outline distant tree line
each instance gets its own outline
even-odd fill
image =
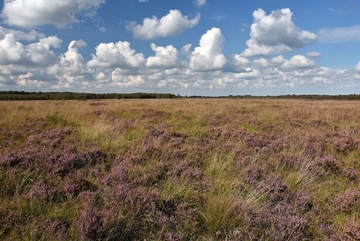
[[[63,92],[36,92],[14,91],[0,91],[0,100],[79,100],[112,99],[159,99],[182,98],[229,98],[233,99],[244,98],[261,98],[284,99],[297,99],[320,100],[334,99],[337,100],[360,100],[360,95],[356,94],[342,95],[293,95],[263,96],[241,95],[215,96],[202,96],[198,95],[188,96],[184,96],[166,93],[141,93],[143,92],[135,93],[107,93],[103,94],[91,93]]]
[[[241,95],[229,95],[228,98],[262,98],[281,99],[298,99],[317,100],[360,100],[360,95],[356,94],[342,95],[297,95],[293,94],[291,95],[287,95],[269,96],[271,95],[263,96]]]
[[[286,99],[303,99],[320,100],[332,99],[343,100],[360,100],[360,95],[356,94],[351,94],[347,95],[283,95],[277,96],[277,98]]]
[[[218,96],[200,96],[196,95],[181,97],[184,98],[222,98],[239,99],[244,98],[263,99],[267,99],[265,98],[272,99],[297,99],[318,100],[360,100],[360,95],[355,94],[343,95],[296,95],[292,94],[294,95],[283,95],[273,96],[269,95],[265,96],[242,95],[238,95]]]
[[[128,93],[124,94],[116,93],[108,93],[104,94],[88,93],[64,92],[36,92],[14,91],[0,91],[0,100],[85,100],[92,99],[90,100],[99,99],[158,99],[171,98],[175,98],[180,97],[174,94],[158,93]]]

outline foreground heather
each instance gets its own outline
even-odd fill
[[[221,100],[215,99],[181,100],[113,101],[68,101],[65,106],[62,102],[0,102],[1,115],[0,120],[0,239],[7,240],[211,240],[360,240],[360,188],[359,181],[360,131],[358,103],[341,101]]]

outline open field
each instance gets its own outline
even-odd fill
[[[168,99],[162,100],[42,101],[0,102],[0,240],[360,240],[360,101],[325,101],[250,99]]]

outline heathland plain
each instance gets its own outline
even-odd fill
[[[360,240],[360,101],[315,100],[233,99],[164,99],[157,100],[31,101],[0,101],[0,240],[8,240]]]

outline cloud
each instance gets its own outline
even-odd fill
[[[85,61],[83,57],[79,52],[78,49],[86,46],[87,45],[85,41],[83,40],[78,40],[76,41],[74,40],[69,43],[67,52],[64,53],[59,56],[59,62],[48,69],[48,73],[54,75],[65,75],[71,77],[75,77],[80,76],[86,73],[91,72],[86,66]]]
[[[44,36],[44,35],[34,30],[28,31],[30,32],[25,32],[17,30],[12,29],[8,29],[0,26],[0,39],[2,39],[4,38],[6,34],[12,34],[16,40],[23,40],[30,41],[34,41],[39,38],[43,38]]]
[[[92,85],[91,83],[96,81],[97,75],[98,75],[95,70],[88,67],[86,61],[79,51],[79,49],[86,46],[86,42],[82,40],[72,40],[68,46],[68,50],[64,53],[60,55],[57,63],[51,66],[46,69],[46,77],[47,81],[51,80],[55,80],[54,85],[53,83],[51,89],[63,89],[74,88],[91,87],[96,88],[96,84]]]
[[[309,59],[304,56],[300,55],[295,55],[289,60],[287,60],[283,63],[282,68],[287,69],[291,69],[308,68],[312,68],[316,66],[314,61]]]
[[[317,32],[317,36],[318,36],[320,42],[330,43],[351,42],[360,42],[360,25],[353,25],[355,26],[346,27],[342,27],[330,29],[325,28],[321,29]]]
[[[39,43],[51,46],[55,48],[60,48],[61,46],[62,40],[60,39],[56,36],[52,36],[48,37],[40,39]]]
[[[165,69],[171,68],[175,68],[179,67],[180,64],[178,60],[178,52],[176,48],[175,48],[171,45],[169,45],[165,47],[157,46],[153,43],[151,44],[151,48],[156,54],[157,55],[148,58],[147,61],[146,66],[150,68],[167,68]]]
[[[48,83],[44,81],[38,80],[36,79],[37,75],[36,77],[33,73],[30,72],[25,73],[27,74],[23,74],[19,75],[15,81],[18,86],[29,87],[41,88],[47,85]]]
[[[23,63],[24,65],[27,60],[27,57],[24,45],[21,43],[16,41],[16,40],[12,34],[6,34],[2,40],[0,40],[0,64],[2,65],[15,64],[19,64]]]
[[[223,70],[235,73],[240,73],[246,71],[245,68],[249,65],[250,61],[248,59],[236,54],[233,54],[227,61],[226,68]]]
[[[82,48],[87,46],[87,43],[83,40],[82,39],[75,41],[71,41],[68,47],[70,49],[77,49]]]
[[[200,7],[205,5],[206,4],[206,0],[194,0],[193,3],[194,5]]]
[[[45,86],[48,80],[50,81],[55,79],[54,76],[48,76],[46,72],[47,68],[51,66],[57,62],[58,57],[52,50],[53,47],[59,47],[62,40],[61,40],[55,36],[44,37],[39,39],[38,41],[27,44],[22,43],[18,41],[17,37],[24,40],[33,39],[43,35],[37,34],[31,37],[32,33],[28,37],[26,33],[18,31],[6,31],[9,32],[0,38],[0,70],[2,77],[0,82],[13,86],[22,86],[21,88],[31,89],[33,87],[37,88]]]
[[[126,41],[120,41],[116,43],[103,43],[99,44],[96,48],[96,54],[92,56],[92,60],[89,61],[88,65],[92,68],[106,68],[104,69],[113,68],[121,68],[125,69],[138,68],[145,62],[144,55],[140,53],[136,53],[133,49],[130,48],[130,43]]]
[[[63,41],[56,36],[48,36],[36,31],[19,31],[0,27],[0,86],[2,90],[17,89],[33,91],[43,90],[99,92],[113,92],[115,87],[124,91],[139,92],[137,91],[171,92],[175,91],[184,94],[222,95],[231,94],[273,94],[272,90],[285,90],[277,94],[299,89],[313,91],[337,90],[350,87],[350,91],[360,87],[360,62],[348,69],[337,70],[317,66],[313,58],[321,54],[317,52],[308,52],[306,56],[296,55],[285,59],[283,55],[260,56],[256,58],[247,58],[240,54],[233,54],[226,58],[223,53],[225,39],[219,28],[212,28],[202,35],[199,41],[199,45],[194,48],[190,44],[178,49],[171,45],[158,46],[154,43],[150,45],[153,55],[145,58],[143,54],[135,51],[128,42],[100,43],[93,51],[92,57],[88,59],[81,53],[88,44],[83,40],[74,40],[68,43],[68,48],[62,54],[56,54],[54,49],[63,45]],[[261,88],[264,92],[258,92]]]
[[[200,16],[199,14],[192,19],[188,19],[188,17],[183,15],[179,10],[170,10],[168,14],[160,19],[155,16],[152,18],[145,18],[142,25],[138,24],[134,22],[131,23],[126,26],[127,29],[133,32],[134,37],[138,38],[147,39],[152,39],[160,37],[166,37],[172,35],[177,35],[183,32],[188,29],[192,28],[198,24],[200,20]]]
[[[140,0],[138,1],[143,3],[144,2],[149,2],[149,0]]]
[[[54,42],[48,44],[40,41],[41,42],[29,44],[25,47],[28,57],[31,61],[31,64],[33,64],[40,67],[43,66],[47,66],[55,61],[56,61],[57,57],[50,49],[54,43]],[[56,42],[55,45],[56,46],[58,42]]]
[[[245,42],[248,48],[241,54],[246,57],[259,55],[276,54],[285,52],[300,48],[315,42],[317,38],[315,34],[307,31],[300,30],[292,20],[292,12],[287,8],[284,9],[272,11],[270,15],[266,15],[265,11],[261,9],[255,10],[253,13],[254,21],[251,27],[250,34],[251,38]]]
[[[55,54],[49,49],[53,46],[57,46],[62,41],[54,36],[42,39],[38,42],[25,45],[17,41],[13,34],[10,33],[5,35],[3,39],[0,40],[0,65],[9,65],[32,66],[36,66],[40,67],[47,66],[54,62],[56,58]]]
[[[0,76],[0,87],[1,85],[8,86],[15,86],[16,84],[17,83],[8,76]],[[1,71],[1,67],[0,69]]]
[[[121,87],[131,87],[138,86],[144,83],[144,79],[139,75],[125,75],[121,72],[124,72],[120,69],[115,69],[111,74],[111,79],[114,86]]]
[[[308,52],[306,55],[309,57],[314,58],[322,56],[321,55],[321,53],[319,52],[311,51],[313,52]]]
[[[98,8],[105,3],[105,0],[63,0],[59,1],[37,0],[5,0],[3,10],[1,14],[7,24],[25,28],[30,28],[38,26],[51,24],[59,27],[63,27],[71,23],[80,22],[75,15],[78,14],[93,10]]]
[[[261,58],[257,59],[254,60],[253,63],[257,68],[263,68],[278,67],[282,65],[285,61],[284,57],[281,55],[274,57],[270,59]]]
[[[184,46],[183,47],[180,52],[180,54],[184,55],[188,55],[190,51],[192,45],[191,44],[187,44]]]
[[[225,40],[219,28],[213,28],[207,31],[201,38],[199,44],[191,54],[190,59],[190,68],[194,70],[204,71],[211,70],[215,70],[220,69],[224,67],[226,63],[226,57],[222,54],[223,48],[223,44]]]
[[[86,46],[86,42],[82,40],[79,40],[77,41],[74,40],[69,43],[67,52],[63,55],[60,56],[61,59],[65,61],[60,61],[62,62],[71,61],[66,65],[70,66],[76,62],[77,63],[84,63],[84,59],[82,55],[80,53],[79,55],[78,49],[82,47]]]
[[[357,65],[356,65],[354,69],[355,69],[355,70],[360,72],[360,60]]]

